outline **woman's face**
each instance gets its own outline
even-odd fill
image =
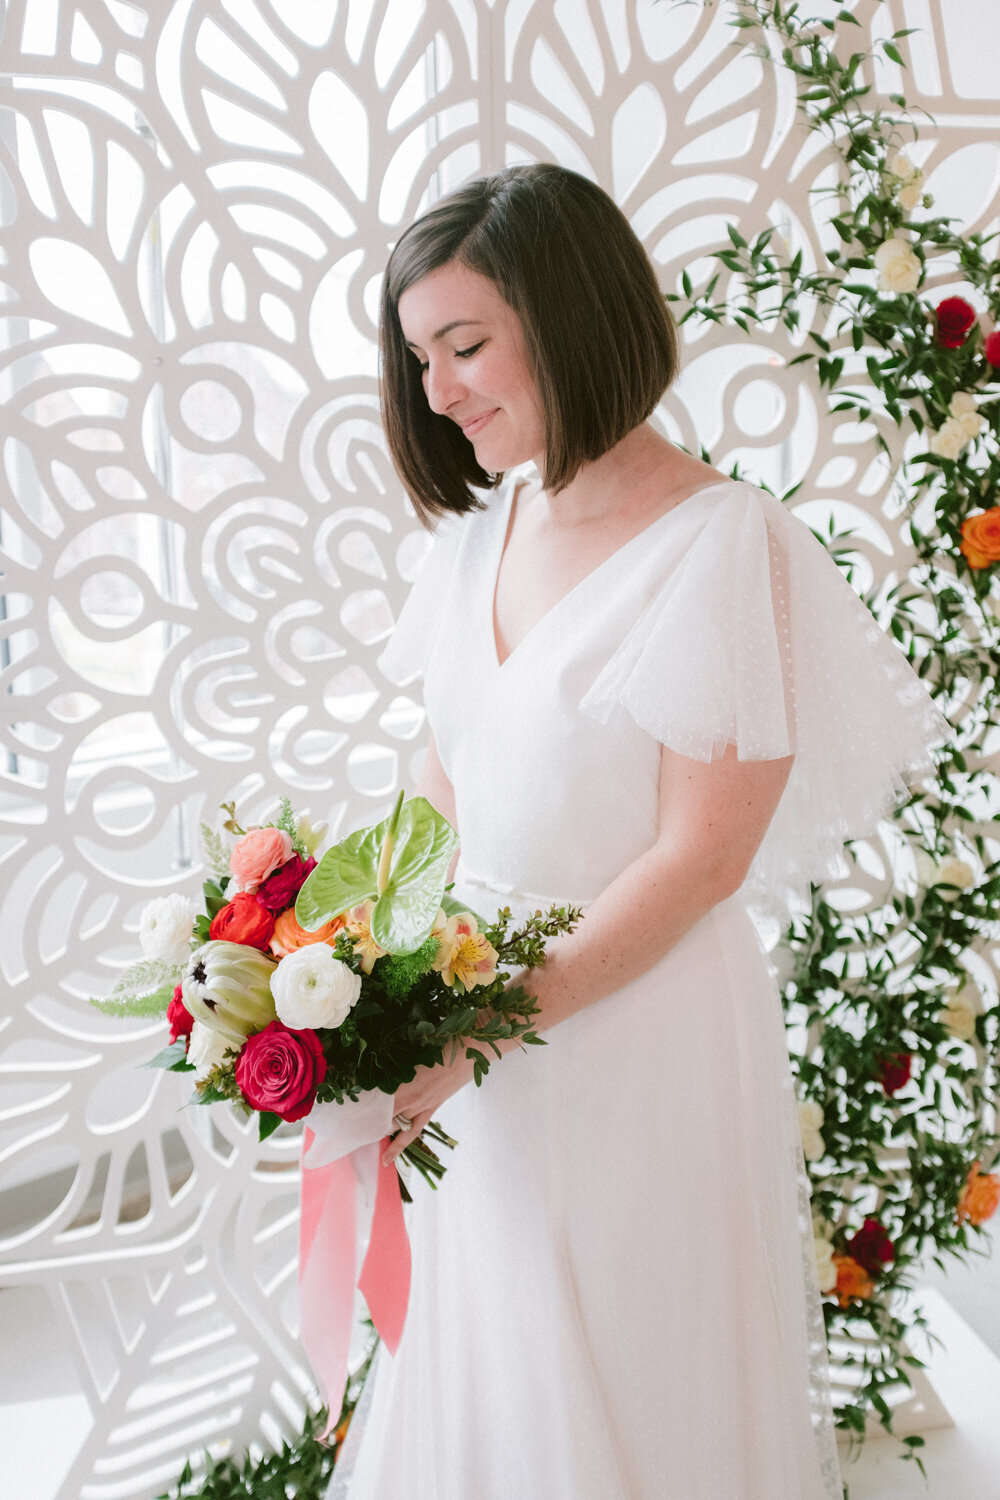
[[[532,459],[542,468],[546,434],[541,400],[530,365],[520,322],[491,279],[454,260],[435,269],[400,295],[398,309],[403,336],[422,369],[422,384],[432,410],[457,422],[472,445],[481,468],[498,473]]]

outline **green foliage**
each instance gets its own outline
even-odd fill
[[[175,1488],[158,1500],[290,1500],[323,1500],[334,1466],[337,1449],[318,1440],[325,1422],[325,1410],[307,1413],[301,1435],[290,1442],[285,1439],[280,1451],[257,1456],[248,1453],[239,1461],[229,1458],[208,1462],[205,1474],[196,1475],[190,1462],[186,1463]]]
[[[966,234],[934,210],[917,171],[898,156],[918,135],[903,94],[879,102],[872,82],[879,55],[905,68],[905,29],[863,47],[856,15],[809,16],[795,0],[734,0],[737,43],[795,76],[801,122],[824,137],[827,158],[839,168],[825,216],[833,234],[816,268],[769,223],[733,225],[700,284],[685,270],[673,300],[679,320],[735,326],[780,351],[795,347],[788,365],[810,365],[834,419],[847,415],[864,426],[906,519],[917,560],[910,573],[869,603],[951,720],[954,735],[939,755],[937,771],[894,816],[899,848],[880,903],[860,914],[842,911],[815,888],[811,910],[794,921],[785,936],[783,997],[788,1023],[806,1042],[791,1056],[800,1096],[821,1106],[823,1157],[810,1163],[814,1213],[839,1251],[868,1214],[880,1217],[896,1253],[870,1298],[824,1304],[830,1330],[874,1332],[877,1345],[857,1364],[855,1397],[838,1415],[843,1429],[862,1435],[869,1408],[891,1432],[887,1388],[910,1384],[902,1345],[910,1326],[893,1314],[897,1294],[912,1287],[923,1257],[969,1253],[983,1232],[957,1220],[956,1205],[972,1161],[989,1171],[1000,1151],[993,1107],[1000,1084],[1000,1010],[993,995],[983,995],[971,1040],[956,1038],[942,1020],[943,1009],[995,933],[1000,864],[990,853],[1000,812],[988,755],[998,722],[1000,626],[989,600],[997,568],[972,568],[961,550],[962,524],[973,513],[996,506],[1000,471],[1000,372],[987,362],[978,321],[954,350],[940,343],[928,282],[942,273],[974,290],[988,326],[1000,317],[1000,272],[995,235]],[[876,269],[880,245],[903,239],[914,255],[912,290],[893,291]],[[955,458],[935,450],[936,435],[971,395],[978,417]],[[913,1079],[891,1095],[882,1085],[882,1065],[896,1053],[912,1057]],[[822,539],[850,578],[853,565],[849,537]],[[958,859],[955,884],[941,863]],[[916,1442],[905,1453],[922,1468]]]
[[[228,878],[230,872],[229,863],[230,854],[229,849],[221,835],[202,821],[199,826],[206,863],[220,879]]]
[[[390,955],[379,961],[379,977],[390,1001],[402,1000],[409,995],[419,979],[431,971],[438,949],[437,939],[431,936],[414,953],[406,955]]]
[[[114,986],[110,998],[92,998],[88,1003],[104,1013],[116,1017],[140,1016],[145,1017],[159,1017],[165,1015],[174,990],[182,975],[184,966],[161,960],[141,960],[127,968]]]

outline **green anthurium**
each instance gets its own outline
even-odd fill
[[[372,828],[355,832],[325,854],[298,894],[295,918],[306,929],[315,929],[351,907],[370,899],[375,902],[371,917],[372,938],[388,952],[401,954],[415,951],[425,940],[441,905],[448,866],[459,840],[453,827],[422,796],[405,801],[401,791],[390,817]]]

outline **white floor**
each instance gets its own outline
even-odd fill
[[[922,1454],[929,1478],[925,1481],[915,1464],[899,1460],[900,1444],[882,1435],[870,1439],[854,1460],[842,1449],[843,1476],[849,1487],[848,1500],[1000,1500],[1000,1355],[977,1335],[938,1286],[926,1285],[918,1295],[931,1329],[945,1346],[913,1347],[927,1362],[931,1384],[956,1425],[928,1432]],[[0,1494],[3,1500],[78,1500],[60,1492],[60,1485],[89,1430],[90,1418],[85,1400],[74,1387],[72,1367],[46,1339],[38,1324],[43,1304],[32,1290],[0,1291]],[[983,1323],[992,1343],[1000,1305],[1000,1255],[956,1277],[957,1299],[987,1309]]]

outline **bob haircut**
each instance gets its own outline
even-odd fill
[[[622,211],[603,190],[578,173],[550,163],[513,166],[469,182],[437,203],[402,234],[390,256],[382,288],[379,325],[381,407],[390,456],[425,526],[431,516],[484,508],[470,487],[494,488],[501,480],[479,466],[471,442],[452,419],[432,411],[423,390],[419,362],[404,340],[397,307],[404,290],[452,259],[491,279],[520,320],[543,406],[546,434],[543,486],[553,494],[564,488],[584,464],[602,456],[651,415],[678,368],[678,337],[651,263]]]

